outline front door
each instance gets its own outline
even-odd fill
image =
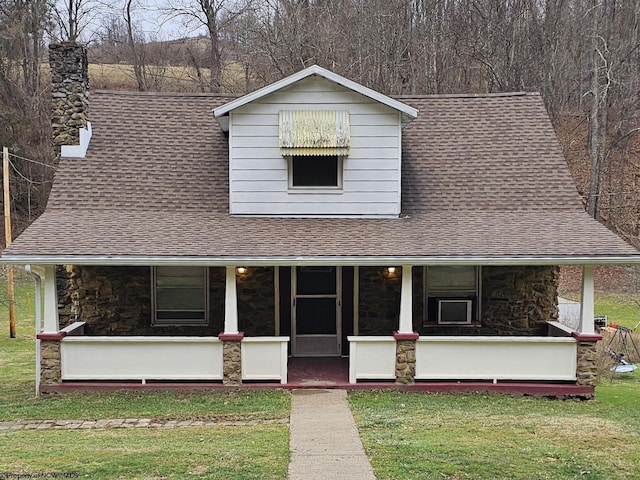
[[[292,268],[292,352],[293,356],[339,356],[341,351],[340,312],[341,296],[340,267],[326,267],[300,267]]]

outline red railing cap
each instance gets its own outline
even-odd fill
[[[36,337],[37,339],[42,340],[60,341],[60,340],[68,335],[68,333],[64,331],[58,331],[60,332],[56,332],[44,333],[42,332],[37,334]]]
[[[397,331],[394,331],[393,333],[394,339],[397,341],[410,340],[416,340],[419,338],[419,334],[417,332],[409,333],[401,333]]]
[[[585,333],[574,331],[571,334],[572,337],[581,342],[597,342],[601,340],[602,340],[602,335],[601,335],[597,333]]]

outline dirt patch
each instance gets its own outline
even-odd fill
[[[637,294],[640,290],[640,266],[630,265],[617,265],[615,266],[596,266],[594,269],[594,286],[596,293],[619,295],[624,295]],[[560,270],[559,292],[560,296],[567,296],[571,297],[580,295],[582,280],[582,266],[562,266]]]

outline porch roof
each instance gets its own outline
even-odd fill
[[[401,101],[419,110],[421,114],[403,130],[402,216],[395,219],[355,218],[278,218],[229,216],[228,202],[228,143],[211,115],[211,110],[229,101],[231,97],[199,94],[96,92],[92,94],[93,136],[85,159],[62,158],[45,213],[14,241],[2,254],[3,263],[82,263],[151,264],[199,263],[208,264],[274,264],[319,263],[347,264],[520,263],[640,263],[640,252],[585,213],[539,96],[532,94],[401,97]]]

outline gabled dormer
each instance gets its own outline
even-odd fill
[[[401,146],[402,126],[418,116],[416,109],[317,66],[313,66],[215,109],[214,114],[224,132],[228,132],[229,150],[229,184],[230,214],[237,215],[310,217],[324,216],[335,217],[395,217],[401,213]]]

